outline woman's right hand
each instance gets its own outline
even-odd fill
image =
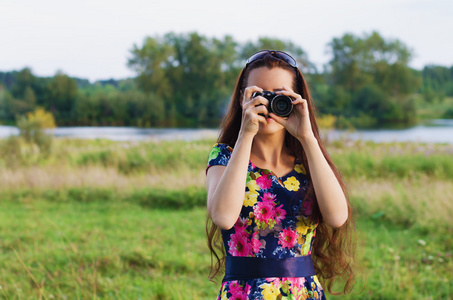
[[[255,136],[259,129],[259,123],[267,124],[266,118],[269,112],[267,108],[269,103],[267,99],[261,96],[252,97],[254,92],[261,92],[264,90],[256,86],[251,86],[246,88],[243,94],[242,103],[242,120],[241,124],[240,135],[247,135],[249,134]]]

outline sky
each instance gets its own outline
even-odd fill
[[[260,0],[238,0],[218,1],[196,0],[189,1],[177,0],[154,1],[134,0],[123,1],[91,0],[68,1],[60,0],[0,0],[0,71],[11,71],[29,67],[36,76],[53,76],[59,71],[73,77],[85,78],[91,81],[132,77],[137,75],[126,66],[133,45],[141,46],[146,36],[161,36],[168,32],[183,33],[196,32],[209,38],[230,35],[238,42],[255,41],[260,37],[270,37],[294,42],[307,52],[308,58],[320,68],[329,61],[328,44],[335,37],[339,38],[348,32],[362,37],[376,31],[387,40],[398,39],[414,51],[410,66],[419,70],[429,63],[451,67],[453,63],[453,0],[282,0],[278,1]]]

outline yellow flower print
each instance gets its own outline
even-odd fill
[[[294,169],[297,173],[301,173],[305,175],[307,174],[305,167],[301,164],[296,164],[294,168]]]
[[[314,234],[315,232],[314,231],[310,231],[305,237],[306,241],[303,245],[300,251],[301,255],[304,256],[309,254],[310,252],[310,245],[313,238],[315,234]]]
[[[222,297],[219,299],[224,300],[228,300],[227,293],[227,291],[223,288],[220,296]]]
[[[314,276],[314,280],[317,286],[320,287],[321,287],[321,284],[317,276]]]
[[[249,190],[250,191],[259,191],[260,189],[261,188],[257,185],[256,180],[250,180],[246,185],[246,186]]]
[[[300,182],[293,176],[291,177],[289,177],[284,183],[285,187],[290,191],[298,191],[300,186]]]
[[[254,190],[250,190],[245,193],[245,197],[243,205],[247,207],[253,207],[257,202],[257,198],[259,194],[259,193]]]
[[[261,287],[263,288],[262,292],[261,292],[263,296],[263,300],[276,300],[278,295],[280,295],[279,288],[270,283],[271,284],[264,284],[259,287]]]
[[[303,235],[299,234],[298,237],[297,244],[301,245],[304,244],[306,239],[305,238]]]
[[[304,218],[305,217],[300,216],[299,218],[298,216],[298,222],[296,224],[296,229],[300,236],[301,235],[306,235],[311,228],[308,225]]]
[[[302,290],[302,299],[305,300],[308,298],[308,291],[306,287],[304,285],[301,290]]]
[[[257,202],[257,198],[259,194],[257,191],[261,190],[260,189],[255,180],[250,180],[246,185],[246,186],[248,189],[248,191],[246,191],[244,201],[244,206],[249,207],[253,207]]]
[[[319,299],[319,296],[317,291],[314,291],[314,295],[315,299]]]

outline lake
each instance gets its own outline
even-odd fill
[[[164,140],[184,140],[189,141],[210,138],[216,138],[218,131],[217,129],[176,129],[164,128],[160,129],[152,128],[120,127],[60,127],[49,131],[56,137],[91,139],[103,138],[116,141]],[[406,129],[381,129],[346,131],[344,130],[328,130],[322,133],[330,140],[343,138],[369,140],[377,142],[405,142],[444,143],[453,144],[453,119],[438,119]],[[16,135],[20,132],[15,126],[0,126],[0,138],[5,138],[12,135]]]

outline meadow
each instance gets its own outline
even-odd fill
[[[50,153],[42,153],[38,147],[18,141],[0,140],[0,299],[215,299],[220,285],[207,280],[210,258],[205,237],[205,165],[213,140],[160,142],[115,142],[104,140],[55,139]],[[410,143],[377,144],[370,142],[342,140],[326,142],[328,149],[347,184],[358,234],[357,265],[358,280],[353,293],[347,296],[329,296],[329,299],[452,299],[453,239],[453,145]]]

